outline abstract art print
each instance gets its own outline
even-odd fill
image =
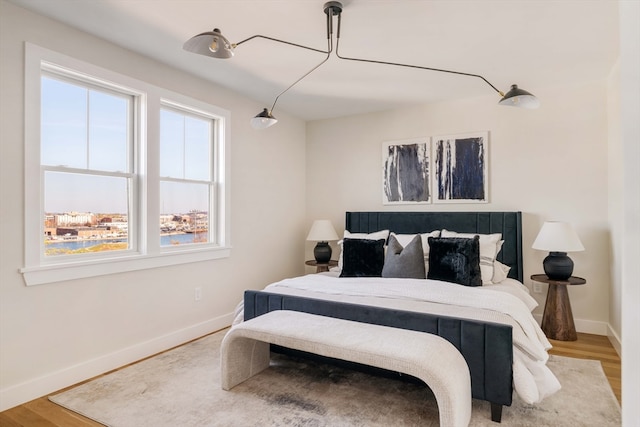
[[[488,132],[473,133],[438,137],[434,137],[434,203],[488,203]]]
[[[385,142],[383,144],[383,204],[418,204],[431,202],[430,177],[430,138],[422,138],[421,139]]]

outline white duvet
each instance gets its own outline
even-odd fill
[[[525,291],[525,286],[510,278],[496,285],[469,287],[428,279],[354,278],[340,278],[330,274],[312,274],[280,281],[268,286],[264,290],[269,292],[392,308],[507,324],[513,327],[514,360],[513,365],[514,389],[522,400],[530,404],[538,402],[559,390],[561,386],[555,376],[546,365],[550,343],[531,314],[531,310],[537,306],[537,302]],[[236,323],[242,320],[242,307],[238,306]]]

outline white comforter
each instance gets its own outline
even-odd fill
[[[470,287],[427,279],[353,278],[338,278],[331,275],[313,274],[284,280],[270,285],[264,290],[269,292],[393,308],[508,324],[513,327],[514,360],[513,364],[514,388],[522,400],[530,404],[536,403],[560,389],[558,380],[546,365],[548,358],[547,350],[552,347],[530,312],[537,304],[520,283],[510,279],[497,285]],[[241,321],[242,309],[239,305],[237,321]]]

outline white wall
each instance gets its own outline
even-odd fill
[[[619,14],[621,47],[620,52],[620,132],[622,143],[623,162],[622,167],[624,171],[622,204],[624,213],[624,221],[622,243],[623,252],[621,265],[622,269],[622,336],[623,340],[622,355],[622,420],[625,427],[637,426],[640,418],[640,366],[637,362],[640,358],[640,288],[638,281],[640,274],[640,191],[640,112],[640,1],[621,1]]]
[[[608,304],[610,280],[609,267],[609,228],[607,218],[607,136],[606,86],[603,81],[573,87],[553,88],[529,88],[543,101],[539,110],[524,110],[498,106],[496,97],[488,97],[329,120],[310,122],[307,127],[307,219],[329,217],[341,234],[344,224],[344,212],[350,210],[517,210],[523,211],[524,282],[530,286],[530,275],[542,272],[542,261],[546,254],[530,248],[544,220],[565,220],[573,224],[587,250],[583,252],[570,254],[575,263],[574,275],[587,278],[587,285],[571,287],[569,293],[578,331],[606,334],[609,317]],[[381,189],[381,143],[385,141],[435,135],[489,130],[490,204],[423,205],[404,207],[382,205]],[[546,294],[546,286],[541,294],[533,294],[540,304],[534,313],[541,314]]]
[[[261,109],[262,105],[161,64],[0,0],[0,90],[0,341],[0,411],[230,324],[232,311],[246,288],[262,288],[271,281],[303,273],[304,239],[307,229],[305,214],[305,123],[282,113],[278,126],[259,133],[249,127],[249,118]],[[231,111],[231,230],[232,256],[225,259],[39,286],[26,287],[18,269],[24,266],[24,192],[24,147],[24,44],[25,40],[96,65],[214,104]],[[202,301],[194,302],[194,287],[202,287]]]
[[[607,81],[608,107],[608,189],[609,225],[611,232],[610,256],[611,262],[611,283],[609,303],[609,323],[611,327],[610,335],[615,336],[612,341],[620,355],[622,349],[617,344],[621,341],[622,319],[622,271],[624,228],[624,167],[623,142],[621,138],[620,64],[618,60]]]

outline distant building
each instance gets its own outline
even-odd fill
[[[111,233],[111,230],[104,228],[82,227],[58,227],[56,230],[56,235],[64,237],[71,237],[84,239],[93,238],[100,238],[105,236]]]
[[[73,213],[55,214],[54,217],[54,222],[56,227],[60,227],[69,226],[75,225],[76,226],[89,224],[92,225],[96,223],[95,215],[92,213],[83,213],[71,212]]]

